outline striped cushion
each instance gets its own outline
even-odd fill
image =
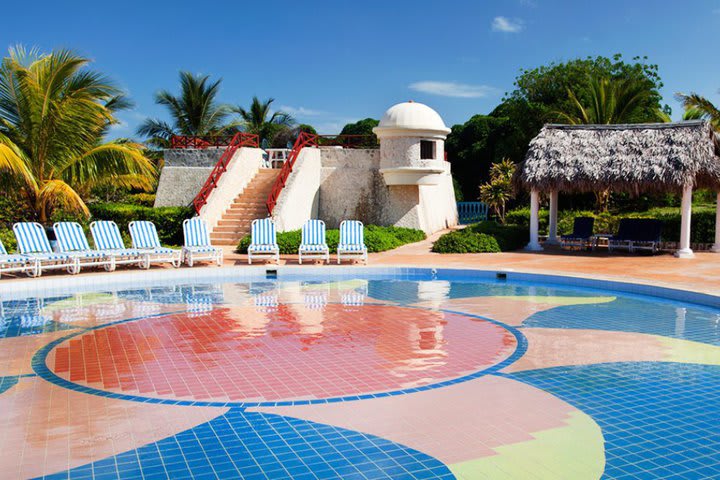
[[[66,253],[54,252],[41,252],[39,253],[33,253],[32,258],[40,260],[49,261],[68,261],[74,257]]]
[[[322,220],[307,220],[302,227],[302,235],[301,248],[304,246],[316,245],[321,246],[325,246],[326,241],[325,224]]]
[[[340,227],[339,250],[348,251],[362,251],[366,249],[364,242],[364,227],[361,221],[347,220],[341,223]]]
[[[260,219],[253,220],[251,227],[251,249],[254,251],[261,251],[257,246],[267,246],[272,247],[270,250],[277,248],[276,234],[275,225],[272,219],[268,218]],[[268,251],[266,249],[262,251]]]
[[[90,227],[95,245],[98,250],[121,250],[125,248],[120,231],[117,225],[114,221],[94,221]]]
[[[16,237],[19,251],[24,254],[29,253],[51,253],[52,250],[44,228],[40,224],[31,222],[20,222],[13,225],[13,230]]]
[[[265,244],[261,245],[257,244],[259,245],[250,245],[248,248],[249,251],[258,252],[267,252],[279,250],[279,248],[277,244]]]
[[[183,223],[184,243],[186,247],[210,247],[210,239],[207,224],[203,219],[196,217],[190,219],[186,219]]]
[[[326,244],[322,244],[320,245],[302,245],[300,246],[300,250],[304,252],[322,252],[328,250],[328,246]]]
[[[0,265],[8,265],[12,264],[14,265],[27,263],[29,259],[26,257],[21,256],[4,254],[0,254]]]
[[[221,251],[221,249],[216,247],[210,246],[193,246],[191,247],[185,247],[185,250],[194,253],[212,253]]]
[[[365,250],[365,246],[363,245],[339,245],[338,248],[339,251],[352,252],[360,252]]]
[[[147,249],[153,249],[162,248],[155,225],[149,221],[135,221],[130,223],[129,227],[134,248]],[[169,252],[171,250],[165,249]]]
[[[59,222],[54,224],[53,230],[54,229],[60,251],[65,252],[86,252],[90,250],[90,247],[82,227],[77,222]]]

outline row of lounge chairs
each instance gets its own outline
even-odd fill
[[[213,261],[221,266],[223,254],[222,249],[211,246],[206,223],[197,217],[183,221],[184,244],[181,250],[162,247],[155,225],[148,221],[134,221],[129,223],[129,230],[132,241],[132,248],[126,248],[117,224],[112,221],[95,221],[90,226],[95,248],[91,248],[83,229],[77,222],[59,222],[54,224],[53,228],[57,242],[57,251],[53,250],[44,227],[38,223],[28,222],[16,223],[13,227],[19,253],[10,255],[0,241],[0,273],[23,272],[34,277],[40,276],[45,270],[64,269],[71,274],[78,274],[83,267],[102,267],[107,271],[114,271],[117,265],[135,265],[146,270],[153,264],[169,263],[176,268],[184,262],[191,266],[198,261]]]
[[[251,242],[248,248],[248,263],[252,264],[253,258],[265,257],[278,262],[280,251],[277,242],[275,224],[271,218],[253,220],[251,227]],[[304,259],[313,258],[330,262],[330,251],[326,239],[326,225],[322,220],[310,219],[305,222],[301,230],[301,243],[298,250],[299,261],[301,265]],[[364,241],[364,226],[362,222],[354,220],[346,220],[340,223],[339,240],[337,251],[337,263],[340,264],[342,259],[358,259],[367,264],[368,251]]]
[[[82,226],[75,222],[59,222],[54,224],[53,228],[57,242],[57,251],[53,250],[44,227],[38,223],[28,222],[16,223],[13,227],[19,253],[9,254],[0,240],[0,273],[23,272],[33,277],[40,276],[45,270],[64,269],[71,274],[77,274],[85,267],[102,267],[107,271],[114,271],[117,265],[135,265],[146,270],[153,264],[168,263],[177,268],[184,262],[191,267],[198,261],[212,261],[222,266],[223,256],[222,249],[211,245],[208,226],[204,220],[197,217],[183,221],[184,245],[180,250],[161,246],[156,226],[150,221],[132,221],[128,226],[133,248],[126,248],[117,224],[112,221],[96,221],[89,225],[95,248],[91,248]],[[248,262],[252,264],[253,258],[263,257],[278,261],[280,251],[277,242],[275,225],[271,218],[265,218],[252,221],[251,242],[248,251]],[[329,262],[330,254],[326,239],[325,223],[320,220],[307,220],[302,229],[302,240],[299,250],[299,263],[308,258],[318,258]],[[338,265],[343,258],[359,259],[367,263],[367,249],[364,243],[364,226],[360,221],[348,220],[341,223],[338,250]]]
[[[617,234],[601,234],[597,235],[593,234],[594,224],[594,217],[578,217],[574,219],[573,233],[561,236],[561,246],[566,247],[573,247],[582,248],[595,247],[599,236],[607,239],[610,253],[615,249],[626,249],[631,253],[637,250],[645,249],[655,253],[660,243],[663,225],[661,221],[653,219],[621,219]]]

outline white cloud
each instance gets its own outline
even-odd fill
[[[301,107],[295,107],[284,105],[280,106],[280,111],[296,116],[304,117],[311,116],[318,116],[326,114],[326,112],[318,110],[311,109],[300,106]]]
[[[524,22],[520,19],[516,18],[512,19],[502,16],[498,16],[493,19],[491,26],[492,31],[502,32],[507,33],[518,33],[524,29]]]
[[[492,87],[484,85],[473,85],[454,82],[428,81],[421,81],[410,84],[409,88],[419,92],[448,97],[471,98],[479,98],[494,94],[497,90]]]

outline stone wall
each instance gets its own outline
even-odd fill
[[[161,172],[154,207],[175,206],[186,206],[191,203],[202,187],[225,149],[221,148],[208,148],[206,149],[170,149],[164,151],[164,166]]]
[[[212,168],[216,165],[226,148],[225,146],[219,148],[213,147],[202,149],[169,149],[164,151],[164,158],[165,166],[180,167],[208,167]]]
[[[377,207],[378,203],[382,204],[386,195],[386,188],[379,172],[379,149],[321,149],[322,168],[321,173],[319,199],[319,218],[323,219],[329,228],[337,228],[342,220],[349,219],[357,219],[366,224],[378,224],[380,220],[380,213]]]

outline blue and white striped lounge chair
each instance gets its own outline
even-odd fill
[[[183,257],[188,266],[192,267],[195,261],[210,260],[221,266],[223,261],[223,249],[211,245],[209,232],[207,224],[202,218],[195,217],[193,218],[184,220],[183,225],[184,238]]]
[[[140,250],[146,255],[146,261],[148,266],[152,263],[171,263],[175,268],[179,267],[182,262],[182,254],[181,250],[166,248],[161,245],[155,225],[149,221],[134,221],[129,223],[129,229],[132,241],[133,248]]]
[[[115,265],[136,264],[141,268],[149,268],[148,254],[136,249],[129,249],[125,247],[120,231],[117,225],[114,221],[99,220],[91,223],[90,228],[96,250],[105,252],[113,257]]]
[[[248,248],[248,263],[252,264],[253,257],[263,257],[273,259],[279,263],[279,247],[277,243],[275,224],[271,218],[265,218],[263,219],[254,219],[251,225],[251,243]]]
[[[344,220],[340,225],[339,242],[337,252],[337,264],[341,263],[342,258],[359,259],[367,264],[368,255],[367,248],[364,243],[364,226],[362,222],[353,220]]]
[[[4,273],[18,272],[20,273],[25,272],[32,277],[37,268],[37,261],[25,255],[17,254],[10,254],[9,255],[1,240],[0,243],[0,276]]]
[[[13,229],[17,242],[19,252],[30,257],[35,260],[37,268],[32,272],[32,276],[40,276],[43,270],[60,269],[64,269],[71,274],[77,274],[80,269],[78,255],[59,252],[53,252],[45,230],[40,224],[32,222],[20,222],[13,225]]]
[[[56,222],[53,227],[57,241],[59,251],[67,254],[76,256],[78,260],[78,268],[86,266],[103,266],[106,271],[113,271],[115,267],[114,257],[105,252],[91,249],[81,225],[75,222]]]
[[[330,261],[329,248],[326,242],[326,227],[324,221],[312,219],[306,221],[303,226],[301,232],[302,237],[299,249],[299,263],[302,264],[303,256],[319,258],[328,262]]]

